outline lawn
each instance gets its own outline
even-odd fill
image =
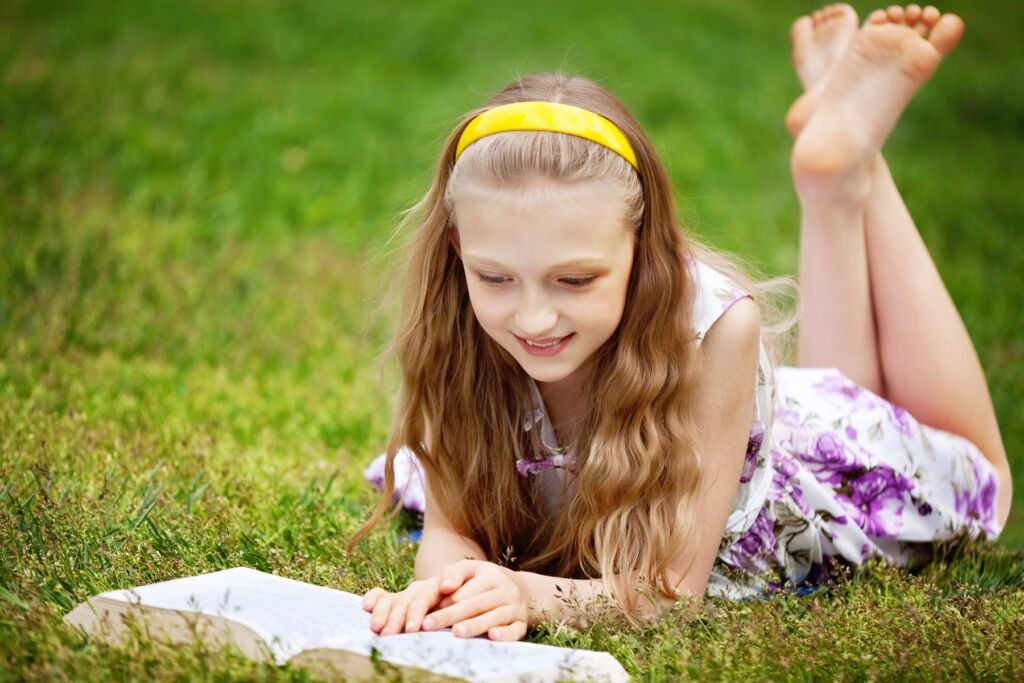
[[[395,386],[395,369],[381,358],[396,312],[386,292],[402,276],[394,233],[399,214],[425,192],[441,143],[454,122],[517,74],[560,68],[597,79],[617,93],[647,129],[676,183],[681,216],[701,239],[744,256],[765,274],[796,272],[798,209],[788,174],[789,141],[781,117],[800,91],[789,62],[787,26],[814,4],[654,0],[633,6],[609,2],[448,3],[269,1],[4,0],[0,5],[0,570],[0,679],[304,679],[306,671],[253,664],[239,655],[139,641],[113,648],[86,639],[59,623],[66,610],[95,592],[241,565],[360,593],[375,584],[396,588],[409,580],[415,546],[400,540],[412,521],[399,516],[349,554],[344,545],[375,501],[359,471],[384,445]],[[997,545],[947,548],[939,561],[913,573],[877,564],[815,596],[707,605],[695,619],[674,614],[641,632],[603,621],[584,633],[538,627],[531,639],[611,651],[636,678],[1024,678],[1024,484],[1018,484],[1010,522]],[[973,337],[988,377],[1014,474],[1024,474],[1024,241],[1017,236],[1024,213],[1024,57],[1019,49],[1024,11],[1013,3],[959,3],[950,6],[967,20],[966,38],[910,107],[885,149],[893,172]]]

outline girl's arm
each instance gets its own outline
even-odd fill
[[[758,307],[752,298],[744,298],[733,303],[710,329],[701,345],[702,365],[697,394],[699,398],[694,415],[701,439],[706,465],[704,486],[698,500],[699,517],[697,542],[693,551],[674,558],[673,569],[680,579],[676,586],[683,592],[698,596],[704,594],[726,525],[732,510],[744,464],[753,414],[760,347],[760,321]]]
[[[429,482],[425,482],[425,499],[424,527],[416,557],[413,582],[404,590],[394,593],[390,593],[380,588],[371,589],[363,598],[363,609],[372,612],[370,628],[376,632],[386,635],[419,630],[425,615],[431,610],[449,603],[445,597],[460,587],[461,583],[454,585],[450,581],[442,586],[442,570],[460,561],[482,561],[486,555],[477,543],[457,533],[432,494]]]
[[[459,534],[444,513],[432,494],[428,483],[425,487],[425,506],[423,531],[415,562],[414,577],[419,580],[440,576],[442,568],[460,560],[483,560],[486,554],[476,542]]]
[[[701,346],[702,368],[696,395],[700,397],[695,416],[707,462],[706,476],[697,504],[700,515],[695,545],[682,551],[670,562],[670,577],[681,592],[700,597],[704,593],[734,501],[744,461],[753,410],[760,337],[758,308],[750,298],[741,299],[732,305],[709,330]],[[544,616],[560,620],[576,621],[591,598],[608,594],[603,580],[574,580],[509,570],[486,562],[468,561],[445,567],[441,578],[449,585],[461,586],[445,601],[451,604],[431,614],[423,625],[428,629],[453,626],[457,636],[472,636],[487,632],[491,638],[522,637],[526,629],[520,619],[532,624]],[[660,605],[652,605],[648,613],[652,616],[671,606],[672,600],[662,599]]]

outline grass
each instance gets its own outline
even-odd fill
[[[381,529],[351,554],[343,546],[374,500],[358,473],[387,435],[393,372],[378,369],[393,314],[380,295],[399,272],[388,242],[399,212],[423,193],[441,141],[454,120],[518,73],[563,67],[599,79],[618,93],[644,124],[671,171],[684,219],[704,239],[753,259],[769,274],[796,269],[797,208],[786,169],[789,144],[780,117],[799,90],[788,63],[787,24],[812,3],[654,2],[635,8],[609,3],[417,4],[412,3],[12,1],[0,5],[0,593],[0,673],[28,679],[304,679],[302,670],[259,666],[238,656],[140,641],[115,649],[82,638],[59,623],[65,611],[94,592],[242,564],[352,591],[408,582],[414,546],[399,542],[406,520]],[[532,639],[609,650],[638,678],[1021,678],[1024,631],[1024,496],[1018,484],[1014,511],[998,546],[962,547],[916,573],[876,565],[818,595],[733,604],[715,603],[689,622],[674,614],[642,632],[603,622],[583,634],[540,627]],[[954,2],[969,27],[963,43],[911,106],[886,149],[890,164],[982,356],[1014,473],[1024,472],[1024,316],[1019,305],[1024,244],[1016,235],[1024,176],[1024,85],[1017,79],[1022,11],[1011,3],[983,8]]]

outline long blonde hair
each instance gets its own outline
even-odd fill
[[[699,357],[691,322],[694,288],[687,261],[707,251],[693,245],[677,224],[668,175],[638,123],[614,96],[590,80],[558,74],[537,74],[516,80],[480,109],[469,113],[448,137],[430,190],[412,213],[419,225],[411,237],[400,324],[393,347],[402,369],[402,388],[388,444],[384,495],[373,516],[351,541],[355,544],[386,512],[394,484],[393,461],[400,446],[408,445],[422,462],[433,499],[445,502],[445,514],[458,532],[480,544],[490,561],[512,561],[517,568],[568,577],[602,577],[621,606],[632,612],[637,606],[637,580],[664,596],[678,596],[668,574],[669,562],[683,549],[694,547],[698,516],[695,502],[705,466],[693,417]],[[536,174],[564,182],[608,179],[624,184],[630,218],[636,231],[634,259],[625,307],[618,329],[596,354],[580,405],[581,425],[566,450],[575,454],[575,485],[553,514],[542,514],[535,479],[518,474],[516,460],[533,457],[542,447],[536,430],[524,431],[524,423],[533,411],[529,379],[512,357],[477,325],[459,258],[448,238],[454,215],[453,188],[466,179],[504,187]],[[472,144],[454,165],[455,149],[464,126],[480,112],[505,103],[541,100],[573,104],[606,117],[623,131],[637,155],[637,170],[612,151],[582,138],[547,132],[510,132],[490,136]]]

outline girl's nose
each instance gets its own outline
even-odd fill
[[[523,301],[516,313],[516,324],[519,333],[525,336],[536,338],[541,338],[554,330],[558,319],[558,314],[555,308],[546,301],[535,299],[531,301]]]

